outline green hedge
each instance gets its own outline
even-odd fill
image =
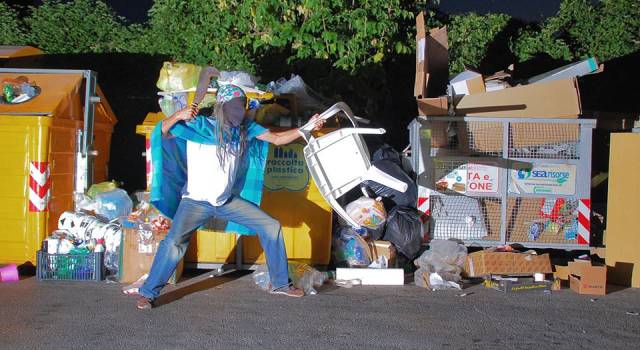
[[[215,65],[223,69],[240,69],[254,71],[262,58],[268,55],[288,57],[286,64],[305,59],[318,59],[330,62],[334,67],[354,72],[363,67],[380,64],[400,54],[411,54],[414,49],[414,14],[419,10],[437,8],[437,1],[370,0],[363,2],[343,0],[156,0],[149,13],[149,21],[144,24],[129,24],[101,0],[56,1],[46,0],[40,5],[30,7],[29,15],[23,19],[18,18],[17,11],[0,2],[0,43],[15,45],[28,44],[39,47],[48,53],[78,53],[127,52],[168,54],[176,60]],[[595,56],[602,60],[618,57],[640,49],[640,5],[637,0],[604,0],[594,5],[588,0],[563,0],[557,15],[539,24],[521,25],[516,34],[508,38],[511,53],[521,61],[542,53],[558,59],[573,60],[588,56]],[[447,17],[430,9],[428,19],[429,25],[448,24],[451,60],[450,73],[457,73],[467,65],[478,65],[487,53],[487,47],[512,19],[506,14],[479,15],[472,13]]]

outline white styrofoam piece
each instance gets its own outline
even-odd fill
[[[363,268],[336,268],[336,280],[352,280],[356,279],[360,280],[362,285],[404,285],[404,269],[385,269]]]

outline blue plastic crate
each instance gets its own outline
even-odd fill
[[[37,280],[42,281],[58,280],[61,281],[101,281],[105,279],[104,252],[97,252],[86,254],[48,254],[47,252],[37,251]]]

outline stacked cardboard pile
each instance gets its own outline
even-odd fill
[[[419,115],[438,116],[444,115],[457,116],[536,118],[577,118],[582,113],[577,77],[599,71],[596,60],[592,58],[563,67],[525,80],[516,85],[511,79],[511,71],[507,70],[485,77],[481,74],[469,69],[448,80],[448,40],[446,27],[432,29],[427,33],[425,26],[424,15],[419,14],[416,21],[417,32],[416,43],[416,73],[414,93],[417,100]]]

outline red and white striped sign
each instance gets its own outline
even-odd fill
[[[50,197],[50,187],[51,183],[50,174],[49,162],[36,162],[32,161],[30,164],[29,187],[29,212],[39,212],[48,211],[48,205]]]
[[[578,235],[577,239],[579,244],[589,245],[590,240],[590,221],[591,203],[590,199],[580,199],[578,207]]]
[[[417,209],[427,215],[430,215],[430,201],[429,203],[430,192],[428,188],[420,186],[418,186],[418,192]]]

